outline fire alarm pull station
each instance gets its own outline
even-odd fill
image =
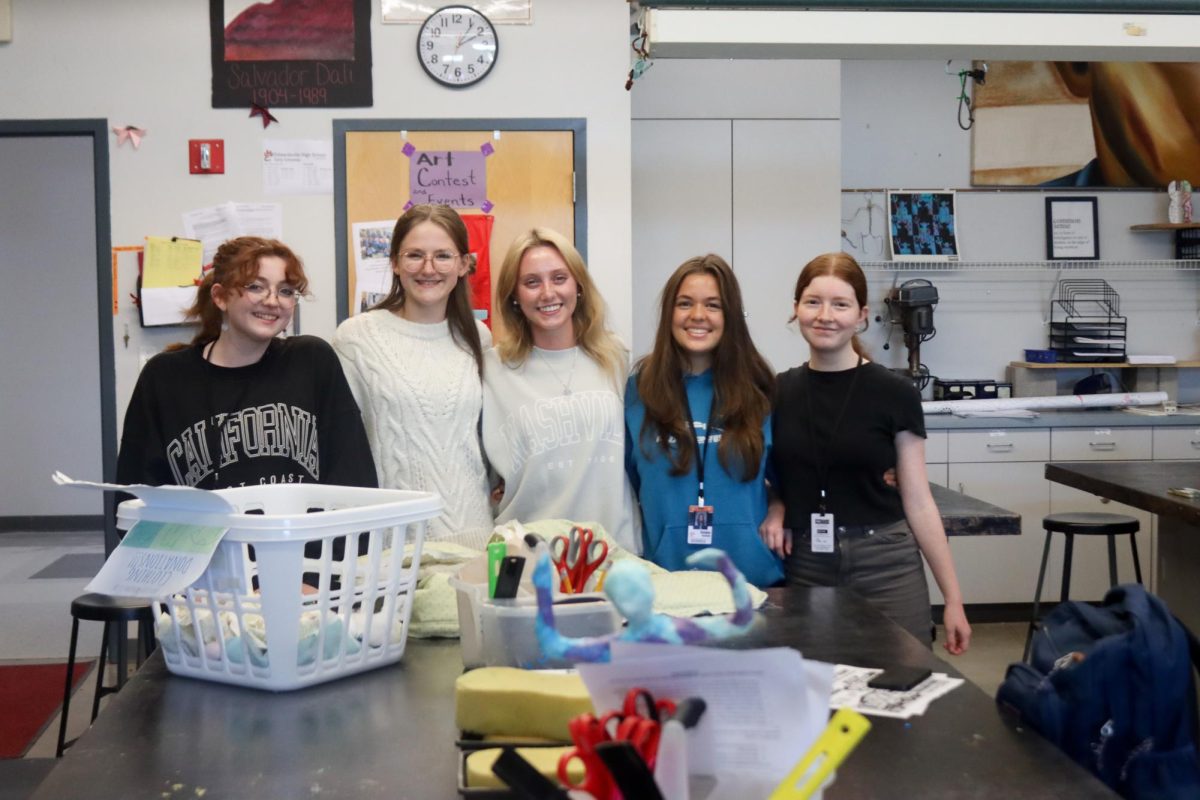
[[[224,155],[223,140],[189,140],[189,166],[191,174],[224,174]]]

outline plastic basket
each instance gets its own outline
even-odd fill
[[[241,487],[216,491],[236,508],[236,513],[201,513],[149,507],[139,499],[120,504],[117,525],[125,529],[142,520],[228,527],[206,573],[184,592],[160,599],[159,641],[169,670],[175,674],[275,691],[291,690],[394,663],[403,656],[426,521],[442,511],[441,499],[436,494],[310,484],[290,484]]]

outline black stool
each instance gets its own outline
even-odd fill
[[[56,756],[61,757],[67,745],[65,739],[73,683],[79,620],[101,621],[105,623],[97,673],[96,688],[92,706],[91,721],[97,718],[101,696],[118,692],[126,682],[127,664],[127,622],[138,621],[137,665],[154,649],[154,610],[152,601],[142,598],[116,597],[95,593],[87,593],[76,598],[70,606],[73,619],[65,686]],[[104,686],[104,672],[111,628],[114,623],[119,623],[117,639],[117,682],[115,686]]]
[[[1117,572],[1115,535],[1129,535],[1136,579],[1137,583],[1142,584],[1142,577],[1135,533],[1139,531],[1140,525],[1137,519],[1124,515],[1095,512],[1069,512],[1047,515],[1042,523],[1046,532],[1045,541],[1035,596],[1032,616],[1026,638],[1022,661],[1028,662],[1033,632],[1038,623],[1039,608],[1053,533],[1062,533],[1066,537],[1064,555],[1060,602],[1067,602],[1069,597],[1074,535],[1107,535],[1108,562],[1110,586],[1117,586]]]

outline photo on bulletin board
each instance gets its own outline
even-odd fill
[[[959,261],[956,227],[956,202],[955,191],[887,191],[889,231],[892,260]]]
[[[299,3],[288,0],[210,0],[212,83],[212,107],[217,108],[250,108],[253,103],[265,108],[366,107],[373,106],[370,22],[372,0],[324,0],[318,3]]]
[[[1046,236],[1047,260],[1096,260],[1100,259],[1098,229],[1098,203],[1096,197],[1073,197],[1057,196],[1046,198]]]

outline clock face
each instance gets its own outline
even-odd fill
[[[425,71],[436,81],[452,88],[460,88],[472,85],[486,76],[494,66],[498,51],[498,42],[494,26],[483,14],[467,6],[447,6],[432,13],[421,26],[417,39],[418,57]]]

